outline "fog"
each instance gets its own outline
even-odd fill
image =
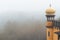
[[[48,8],[50,3],[52,4],[52,7],[56,9],[56,17],[57,19],[60,15],[59,16],[60,10],[59,12],[60,5],[59,7],[60,0],[52,0],[54,1],[50,0],[0,0],[0,40],[46,40],[46,29],[45,24],[46,20],[45,13],[46,8]]]
[[[45,40],[46,39],[46,36],[45,35],[47,34],[45,32],[47,31],[45,30],[46,28],[45,28],[45,19],[44,17],[43,14],[40,14],[40,12],[27,12],[27,13],[25,12],[24,14],[23,12],[12,12],[10,11],[10,12],[6,12],[2,14],[2,16],[1,16],[2,19],[1,19],[1,23],[0,24],[2,24],[2,25],[0,25],[0,40]],[[32,13],[32,15],[30,13]],[[27,16],[26,14],[28,14]],[[4,18],[5,20],[3,20]],[[44,18],[44,21],[43,18]],[[42,15],[40,16],[40,15]],[[10,13],[11,13],[11,14]],[[3,15],[4,14],[4,15]],[[37,15],[36,15],[37,14]],[[43,17],[42,16],[43,16]]]

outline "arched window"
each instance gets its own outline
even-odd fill
[[[60,28],[59,29],[60,31]]]
[[[50,36],[50,32],[48,30],[48,36]]]
[[[58,26],[57,29],[58,30],[59,30]]]

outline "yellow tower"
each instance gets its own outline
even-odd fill
[[[46,23],[47,31],[46,29],[47,34],[46,32],[47,38],[47,40],[53,40],[53,23],[55,15],[54,16],[55,12],[55,9],[51,7],[51,4],[50,7],[46,9],[46,15],[47,19]]]

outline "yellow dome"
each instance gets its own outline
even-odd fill
[[[46,14],[54,14],[55,13],[55,9],[51,7],[50,7],[46,9]]]

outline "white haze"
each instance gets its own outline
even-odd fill
[[[24,39],[24,38],[29,37],[28,39],[40,40],[41,39],[41,40],[44,40],[45,39],[45,25],[44,24],[45,23],[46,17],[45,17],[45,10],[46,10],[46,8],[48,8],[50,3],[52,4],[52,7],[54,7],[56,9],[56,18],[58,18],[60,16],[59,13],[60,13],[60,11],[59,11],[60,9],[59,8],[60,8],[59,2],[60,2],[60,0],[53,0],[53,3],[51,3],[52,0],[0,0],[0,40],[9,40],[10,39],[16,38],[15,40],[19,39],[20,38]],[[10,33],[12,33],[11,35]],[[9,39],[7,39],[9,37]],[[36,38],[36,39],[33,38]],[[13,36],[15,36],[13,37]],[[16,23],[16,24],[15,24]],[[16,34],[15,34],[16,33]],[[13,34],[14,34],[14,35]],[[38,35],[37,35],[38,34]],[[12,37],[12,38],[11,37]],[[5,39],[4,39],[5,38]],[[44,39],[43,38],[44,38]]]

